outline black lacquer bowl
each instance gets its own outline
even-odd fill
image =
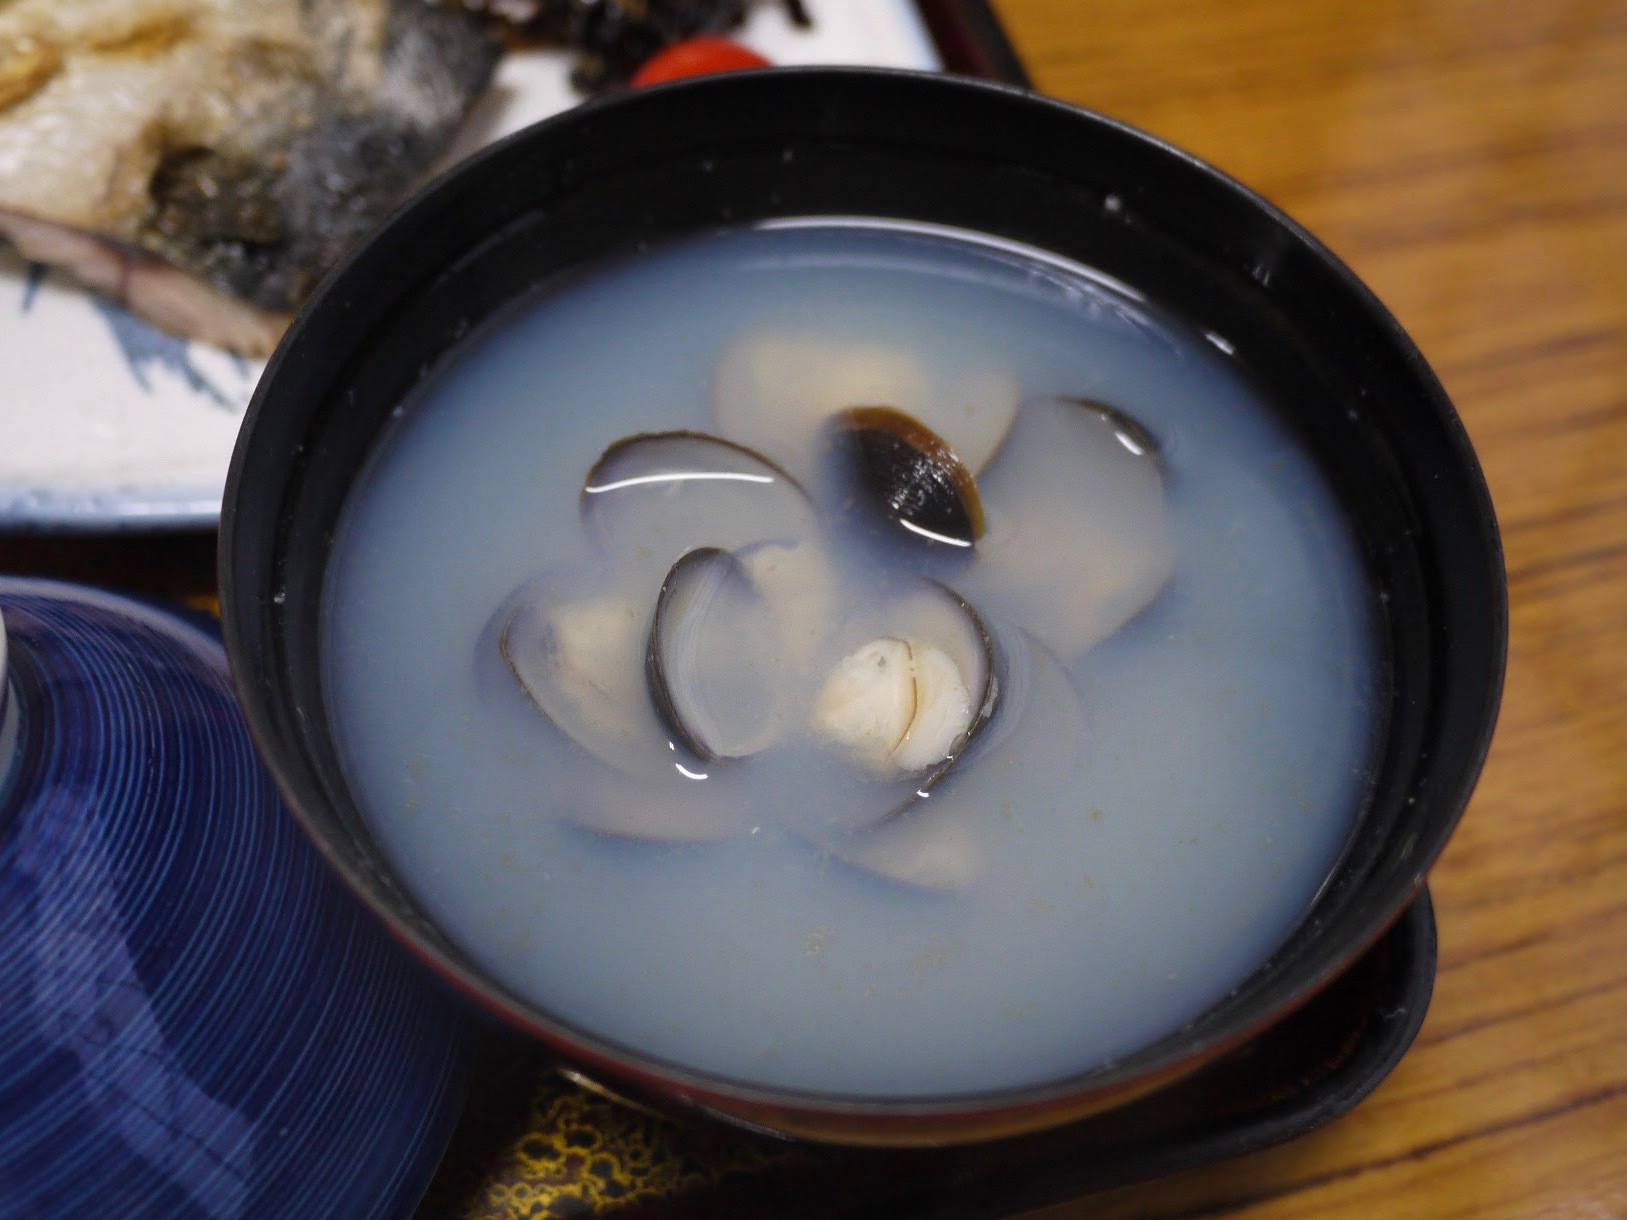
[[[401,212],[316,295],[272,361],[243,429],[226,490],[220,554],[227,640],[251,722],[288,798],[332,864],[409,946],[486,1007],[551,1044],[575,1068],[624,1093],[663,1104],[678,1102],[786,1134],[853,1143],[944,1144],[1039,1129],[1116,1105],[1187,1073],[1286,1015],[1349,965],[1408,906],[1466,804],[1489,742],[1500,692],[1506,641],[1506,591],[1492,505],[1462,426],[1423,358],[1379,302],[1330,252],[1258,196],[1180,151],[1106,118],[1005,87],[894,72],[792,69],[687,82],[588,106],[524,132],[459,169]],[[1096,267],[1225,340],[1324,468],[1353,521],[1383,603],[1393,690],[1375,786],[1351,849],[1290,941],[1237,992],[1188,1027],[1105,1069],[1044,1087],[928,1103],[813,1098],[708,1079],[627,1051],[511,995],[442,935],[392,876],[346,788],[327,723],[320,672],[322,586],[329,544],[347,492],[391,413],[423,373],[486,316],[543,281],[648,244],[723,226],[794,215],[860,215],[957,226],[1027,243]]]

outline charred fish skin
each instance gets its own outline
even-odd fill
[[[377,57],[357,53],[356,3],[306,1],[305,18],[321,49],[316,80],[296,65],[267,65],[284,84],[269,108],[217,147],[188,142],[180,131],[177,146],[160,160],[151,180],[152,212],[139,238],[141,245],[168,261],[261,308],[282,311],[295,309],[321,278],[414,186],[448,145],[471,102],[487,85],[502,48],[486,29],[472,17],[427,6],[420,0],[389,0]]]
[[[0,4],[0,228],[29,258],[52,263],[166,329],[256,355],[268,354],[283,325],[319,279],[431,170],[492,73],[502,48],[481,18],[412,0],[10,0]],[[217,314],[223,297],[242,315],[226,326]]]

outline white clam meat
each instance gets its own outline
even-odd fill
[[[967,758],[932,789],[875,826],[824,839],[820,845],[836,859],[893,882],[939,891],[961,890],[975,883],[989,869],[995,841],[1016,831],[1008,794],[1024,775],[1041,768],[1058,773],[1077,772],[1079,790],[1087,784],[1086,720],[1080,697],[1066,669],[1053,653],[1025,634],[1005,649],[1006,690],[991,728],[970,745]]]
[[[779,645],[785,663],[800,673],[813,663],[838,615],[839,593],[837,576],[821,546],[811,541],[789,542],[770,540],[742,547],[736,554],[755,588],[768,605],[777,628]]]
[[[870,641],[838,663],[816,699],[811,719],[813,729],[829,742],[848,751],[857,762],[876,773],[888,777],[922,771],[949,758],[972,722],[974,706],[966,680],[947,653],[926,642],[895,638]]]
[[[814,699],[808,723],[817,737],[879,778],[926,774],[928,782],[936,778],[988,721],[999,695],[992,641],[985,624],[968,603],[943,585],[927,581],[859,616],[834,638],[838,647],[848,647],[831,668]]]

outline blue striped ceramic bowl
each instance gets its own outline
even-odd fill
[[[42,581],[0,578],[0,610],[9,646],[0,650],[0,1216],[12,1220],[307,1220],[409,1217],[444,1151],[465,1089],[468,1034],[463,1019],[337,884],[285,810],[254,751],[212,626],[176,613],[103,593]]]

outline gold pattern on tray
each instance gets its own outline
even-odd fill
[[[420,1220],[542,1220],[555,1217],[583,1218],[695,1195],[717,1187],[733,1176],[759,1173],[796,1158],[769,1141],[718,1131],[701,1131],[646,1114],[586,1090],[558,1076],[521,1065],[517,1073],[532,1079],[517,1113],[495,1120],[501,1128],[485,1156],[463,1157],[456,1145],[419,1216]],[[464,1126],[483,1127],[482,1116],[466,1113]],[[475,1096],[484,1102],[489,1089],[477,1089]]]

